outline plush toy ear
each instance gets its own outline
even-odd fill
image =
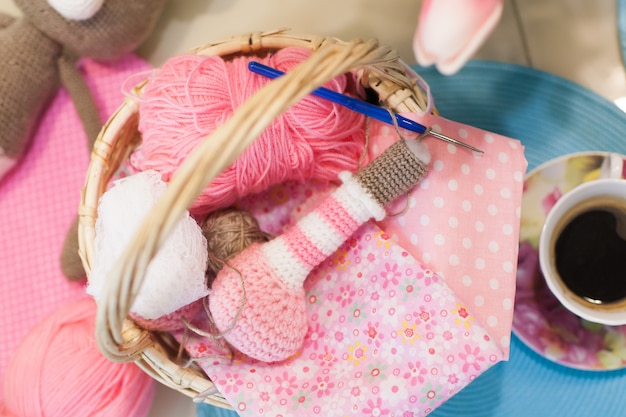
[[[414,35],[413,46],[416,59],[420,65],[425,66],[436,64],[437,68],[442,74],[449,75],[456,73],[477,50],[496,27],[501,17],[503,9],[503,0],[425,0],[422,5],[418,19],[418,25]]]

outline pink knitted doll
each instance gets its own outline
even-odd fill
[[[417,184],[426,172],[430,156],[424,143],[416,140],[410,141],[403,140],[394,144],[353,177],[348,171],[339,174],[343,184],[327,197],[317,209],[307,215],[282,235],[266,243],[254,243],[230,260],[218,274],[213,284],[209,298],[209,309],[217,327],[231,346],[250,357],[267,362],[281,361],[296,353],[302,345],[307,331],[306,303],[303,282],[312,270],[327,258],[365,222],[371,219],[382,220],[385,216],[384,206]]]

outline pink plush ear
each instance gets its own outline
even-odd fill
[[[435,64],[441,73],[449,75],[458,71],[483,43],[498,23],[502,14],[503,0],[424,0],[418,19],[418,24],[413,41],[413,47],[417,62],[424,66]]]

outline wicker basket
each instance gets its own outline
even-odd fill
[[[395,111],[423,111],[427,104],[426,94],[407,73],[406,67],[399,59],[396,52],[374,40],[345,42],[332,38],[294,35],[278,30],[271,32],[247,34],[204,46],[191,51],[196,54],[225,57],[242,54],[256,54],[292,46],[304,47],[314,51],[310,58],[285,76],[267,84],[245,103],[188,158],[170,182],[166,192],[137,232],[129,248],[108,278],[112,284],[107,286],[98,307],[96,323],[96,339],[103,354],[113,361],[134,361],[156,380],[194,399],[226,408],[231,407],[200,367],[182,367],[177,360],[178,344],[170,335],[147,331],[139,327],[127,317],[143,278],[146,267],[179,218],[205,186],[234,160],[276,117],[314,89],[336,76],[357,69],[362,84],[376,92],[382,102]],[[89,277],[93,258],[97,204],[112,176],[141,141],[138,125],[138,102],[129,96],[103,127],[94,145],[79,208],[79,254]],[[134,87],[134,93],[140,97],[145,81]]]

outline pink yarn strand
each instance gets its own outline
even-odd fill
[[[211,211],[231,205],[242,196],[266,190],[269,186],[289,180],[300,180],[314,179],[333,182],[341,170],[355,171],[365,146],[364,119],[362,115],[337,105],[312,96],[307,96],[273,122],[251,146],[198,197],[190,210],[195,215],[203,215]],[[178,168],[200,143],[231,116],[248,98],[269,81],[247,70],[247,65],[251,58],[243,56],[226,61],[220,57],[205,57],[193,55],[185,55],[170,59],[148,84],[140,102],[140,129],[143,139],[140,155],[143,169],[153,169],[161,173],[165,181],[169,181]],[[283,49],[263,57],[254,58],[266,64],[287,72],[306,59],[311,53],[307,50],[293,47]],[[329,81],[325,87],[345,93],[356,84],[350,73]]]

